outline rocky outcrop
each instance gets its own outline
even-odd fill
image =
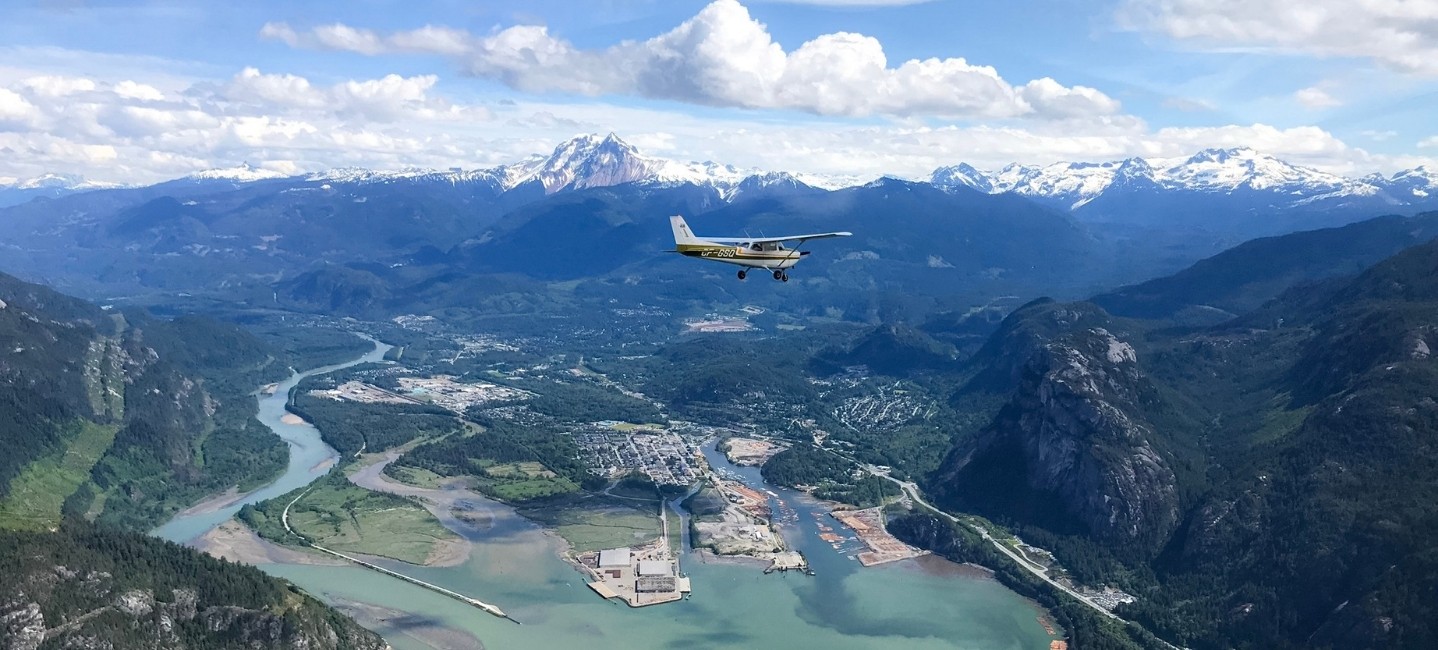
[[[176,588],[161,598],[151,589],[118,589],[110,573],[74,571],[60,565],[18,576],[5,576],[25,588],[0,596],[0,650],[38,650],[41,646],[91,649],[141,647],[159,650],[214,647],[277,648],[300,648],[308,650],[378,650],[389,647],[378,636],[307,597],[299,596],[280,608],[259,609],[223,604],[203,604],[196,588]],[[46,608],[59,614],[55,621],[45,619]]]
[[[0,607],[0,639],[4,650],[36,650],[45,639],[46,623],[38,603],[28,602],[6,603]]]
[[[954,450],[940,472],[939,488],[953,501],[978,510],[1090,534],[1110,542],[1155,546],[1169,535],[1180,518],[1175,476],[1164,454],[1155,447],[1152,425],[1141,419],[1139,403],[1152,397],[1131,345],[1102,328],[1088,328],[1038,346],[1023,365],[1017,389],[994,421],[972,440]]]

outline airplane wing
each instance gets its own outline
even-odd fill
[[[706,241],[729,244],[740,243],[750,244],[779,243],[794,241],[806,241],[820,239],[852,236],[850,231],[833,232],[773,237],[765,237],[755,238],[751,237],[739,238],[726,238],[704,237]]]

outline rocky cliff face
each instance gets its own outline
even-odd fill
[[[10,545],[0,560],[0,650],[36,650],[43,648],[103,649],[140,648],[153,650],[188,649],[293,648],[309,650],[379,650],[389,647],[380,637],[311,598],[248,567],[223,564],[188,549],[135,536],[93,531],[65,531],[55,533],[2,535],[0,541]]]
[[[1156,544],[1171,533],[1180,515],[1175,476],[1164,454],[1153,445],[1153,427],[1138,415],[1140,402],[1151,398],[1132,346],[1102,328],[1088,328],[1036,346],[1023,364],[1018,387],[994,421],[972,440],[955,450],[940,471],[939,482],[949,499],[980,511],[997,511],[1054,527],[1088,533],[1110,542]]]

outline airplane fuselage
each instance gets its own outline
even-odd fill
[[[792,267],[809,254],[809,251],[800,251],[780,248],[776,250],[755,250],[751,247],[729,245],[707,242],[689,244],[680,244],[677,248],[678,252],[685,256],[733,264],[746,267],[773,270],[780,270]]]

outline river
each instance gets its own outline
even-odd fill
[[[302,372],[293,372],[290,378],[279,383],[271,394],[257,389],[259,421],[288,443],[290,454],[286,469],[274,482],[216,508],[207,508],[197,513],[184,513],[152,531],[151,535],[181,543],[192,541],[232,517],[245,505],[276,497],[308,484],[325,474],[338,457],[337,452],[323,441],[317,429],[309,423],[287,423],[283,421],[290,390],[305,378],[325,374],[364,363],[382,361],[384,355],[393,347],[364,335],[375,346],[371,351],[351,361]]]
[[[753,487],[773,490],[798,516],[785,530],[786,539],[807,556],[817,575],[763,574],[760,567],[702,561],[697,553],[684,553],[681,568],[693,579],[694,593],[691,599],[637,610],[601,599],[585,586],[583,576],[559,558],[563,543],[507,506],[490,501],[482,505],[493,516],[486,527],[461,531],[476,544],[470,558],[459,566],[427,569],[384,560],[380,564],[500,606],[522,624],[516,625],[430,591],[358,567],[281,564],[260,565],[266,572],[285,578],[332,603],[368,605],[382,614],[365,621],[399,650],[467,647],[455,639],[478,638],[489,648],[571,648],[589,650],[648,648],[823,648],[827,650],[962,648],[990,650],[1044,650],[1051,638],[1038,622],[1039,607],[990,579],[965,575],[953,564],[931,556],[866,569],[820,540],[813,514],[820,506],[799,492],[764,485],[756,469],[730,465],[710,444],[704,450],[711,463],[742,478]],[[315,479],[335,453],[321,442],[313,427],[281,424],[286,393],[299,379],[383,356],[379,349],[354,362],[294,376],[272,396],[261,396],[260,420],[290,442],[294,455],[285,476],[237,504],[218,512],[178,517],[156,533],[173,540],[191,540],[228,518],[242,503],[281,494]],[[433,630],[454,632],[446,644]]]

